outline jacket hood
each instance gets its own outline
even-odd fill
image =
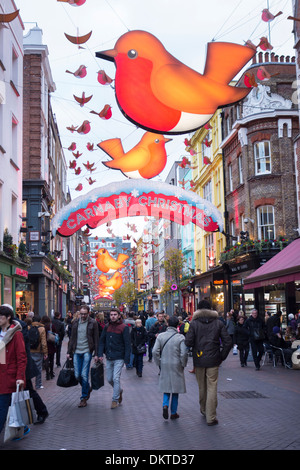
[[[206,309],[201,309],[195,311],[192,318],[192,321],[199,319],[201,322],[205,322],[206,323],[214,320],[218,318],[218,316],[219,316],[217,311]]]

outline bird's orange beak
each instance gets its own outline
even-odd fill
[[[111,49],[111,50],[102,51],[98,52],[96,52],[96,57],[100,58],[114,62],[114,58],[117,56],[117,52],[115,49]]]

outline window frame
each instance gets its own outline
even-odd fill
[[[261,206],[257,207],[257,229],[258,239],[261,240],[271,240],[276,238],[276,234],[275,213],[274,206],[270,205],[263,205],[265,206]],[[262,216],[265,209],[266,209],[266,213],[265,214],[267,218],[269,223],[265,223],[261,224],[262,220],[261,216]],[[272,216],[272,223],[270,223],[269,218],[271,214]],[[272,229],[271,230],[267,227],[272,227]]]
[[[254,153],[255,171],[255,175],[260,175],[271,174],[272,170],[272,160],[271,149],[270,140],[261,140],[263,141],[258,141],[254,143]],[[265,145],[268,144],[268,150],[269,154],[267,156],[265,153]],[[269,169],[266,168],[269,163]],[[260,169],[258,168],[258,164],[259,162]],[[257,153],[257,149],[259,149],[258,155]],[[269,159],[269,162],[267,162],[267,159]]]

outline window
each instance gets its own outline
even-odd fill
[[[212,181],[210,180],[203,188],[203,198],[207,200],[208,201],[212,202]]]
[[[243,184],[243,162],[241,154],[238,158],[238,165],[239,179],[239,183],[242,184]]]
[[[228,167],[229,184],[229,190],[230,192],[233,191],[233,181],[232,168],[232,164],[229,164]]]
[[[213,233],[210,234],[206,236],[205,237],[205,246],[206,264],[206,268],[207,270],[215,266],[215,262],[214,245],[214,238]]]
[[[231,244],[233,245],[237,244],[236,243],[235,237],[236,239],[235,230],[235,224],[233,218],[230,222],[230,235],[232,236],[231,239]]]
[[[262,174],[271,173],[271,163],[270,142],[268,141],[261,141],[263,142],[258,142],[254,144],[255,169],[255,174],[257,175]]]
[[[262,206],[257,209],[258,227],[258,239],[262,240],[263,239],[274,239],[275,237],[275,226],[274,207],[272,206]]]

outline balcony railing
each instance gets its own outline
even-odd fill
[[[283,237],[278,238],[280,239],[251,240],[248,240],[241,243],[238,242],[234,245],[229,247],[222,252],[220,258],[220,263],[233,259],[237,257],[252,253],[257,254],[264,252],[270,252],[275,254],[280,251],[288,245],[292,240],[289,240]]]

